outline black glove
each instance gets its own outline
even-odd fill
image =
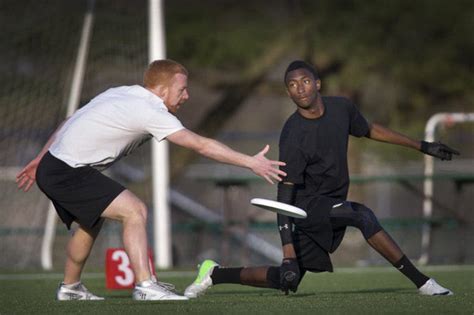
[[[438,158],[442,160],[451,160],[453,154],[457,155],[461,154],[459,152],[445,145],[440,142],[431,142],[421,141],[421,147],[420,151],[424,153]]]
[[[284,258],[280,267],[280,289],[287,294],[289,289],[293,292],[296,292],[300,279],[300,272],[297,260],[296,258]]]

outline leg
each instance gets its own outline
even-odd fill
[[[258,267],[249,267],[241,268],[243,267],[233,268],[225,268],[218,266],[216,266],[210,275],[213,285],[225,283],[232,283],[252,286],[259,287],[269,287],[269,284],[267,280],[267,274],[270,267],[266,266]]]
[[[240,283],[244,285],[252,286],[257,287],[262,287],[266,288],[270,287],[267,277],[268,273],[270,267],[266,266],[262,267],[253,267],[243,268],[240,273]]]
[[[99,233],[103,224],[103,218],[91,229],[83,226],[79,226],[68,243],[66,248],[67,254],[63,281],[59,286],[56,293],[56,299],[61,301],[68,300],[104,300],[104,298],[92,294],[80,281],[83,268],[90,253],[95,240]]]
[[[229,268],[215,268],[212,273],[211,276],[213,284],[228,283],[233,283],[257,287],[280,289],[280,266],[263,266],[261,267]],[[300,283],[305,274],[306,270],[300,267],[300,277],[299,281]]]
[[[385,258],[393,264],[400,260],[403,255],[403,253],[399,247],[395,242],[383,229],[379,223],[374,213],[368,208],[361,204],[353,202],[345,202],[344,204],[331,210],[330,214],[331,218],[331,222],[334,228],[338,228],[348,226],[352,226],[358,228],[362,233],[364,237],[372,248],[373,248]]]
[[[373,248],[392,264],[397,263],[404,255],[400,248],[390,236],[390,235],[383,230],[381,230],[375,234],[367,239],[368,244]]]
[[[148,263],[148,247],[146,231],[147,209],[144,203],[128,190],[123,190],[105,210],[102,214],[102,217],[118,220],[123,223],[123,241],[126,252],[130,260],[131,266],[134,272],[136,284],[132,293],[133,300],[187,300],[188,298],[180,296],[173,292],[166,286],[152,278],[149,264]]]
[[[279,289],[281,288],[280,279],[280,267],[269,266],[255,267],[251,267],[225,268],[221,267],[215,262],[211,260],[205,260],[201,265],[196,280],[186,288],[184,295],[190,298],[195,298],[205,293],[211,286],[219,284],[238,284],[258,287]],[[305,270],[300,267],[300,282],[304,276]]]
[[[332,209],[330,214],[333,227],[352,226],[358,228],[362,233],[368,244],[378,252],[385,258],[395,267],[407,277],[419,288],[430,279],[423,274],[411,263],[388,233],[385,232],[379,223],[374,213],[368,208],[361,204],[353,202],[345,202],[342,206]]]
[[[66,249],[67,255],[64,274],[64,284],[71,284],[79,282],[83,268],[92,248],[93,244],[99,233],[103,224],[103,220],[102,220],[92,229],[81,226],[75,231],[72,237],[69,241]]]
[[[121,221],[123,225],[123,241],[125,249],[130,259],[132,268],[135,274],[135,279],[137,283],[150,279],[151,275],[148,264],[148,254],[147,256],[148,246],[146,232],[147,209],[144,203],[128,190],[124,190],[102,213],[102,217]]]

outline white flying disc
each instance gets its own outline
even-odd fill
[[[280,202],[272,200],[260,198],[253,198],[250,202],[251,204],[270,211],[282,214],[288,216],[296,218],[307,218],[307,213],[303,210],[295,206]]]

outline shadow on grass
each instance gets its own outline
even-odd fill
[[[382,293],[396,293],[394,292],[403,293],[407,293],[411,291],[411,290],[404,288],[376,288],[378,289],[373,289],[353,290],[329,291],[319,292],[322,294],[363,294]]]
[[[290,292],[287,296],[281,291],[277,290],[265,289],[254,289],[256,290],[234,291],[218,291],[210,292],[205,295],[211,296],[226,295],[257,296],[275,297],[278,298],[282,297],[286,298],[299,297],[317,296],[320,293],[296,293]]]
[[[244,290],[246,291],[240,290],[223,290],[211,292],[206,293],[206,295],[266,295],[277,292],[275,291],[277,290],[261,289],[257,289],[253,290]]]
[[[240,291],[236,290],[216,291],[207,293],[206,295],[218,296],[219,295],[243,295],[241,296],[250,295],[262,295],[279,297],[298,298],[330,294],[341,294],[345,295],[356,294],[371,294],[378,293],[382,294],[387,293],[396,293],[409,294],[413,293],[413,290],[405,288],[378,288],[376,289],[348,290],[330,291],[321,291],[310,293],[295,293],[291,292],[287,295],[280,291],[276,290],[263,289],[259,290],[260,289]]]
[[[106,295],[105,298],[108,299],[132,299],[132,296],[130,295]]]
[[[374,294],[378,293],[382,294],[389,293],[411,294],[413,290],[405,288],[378,288],[376,289],[348,290],[328,291],[309,292],[301,293],[296,293],[290,292],[287,296],[282,291],[267,289],[259,289],[240,291],[242,290],[227,290],[208,292],[207,291],[206,296],[212,297],[223,296],[261,296],[289,298],[302,298],[332,294],[348,295],[355,294]],[[123,294],[115,294],[106,294],[106,299],[123,300],[131,299],[131,295]]]

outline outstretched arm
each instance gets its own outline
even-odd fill
[[[421,148],[421,142],[383,126],[372,122],[369,126],[369,132],[367,135],[368,138],[379,141],[394,144],[400,145],[418,150],[422,149]]]
[[[24,190],[26,193],[31,187],[36,179],[36,171],[40,161],[49,149],[51,145],[54,141],[57,133],[64,124],[68,119],[66,119],[61,123],[55,131],[50,137],[47,142],[37,156],[31,161],[18,173],[16,177],[17,187]]]
[[[459,152],[439,142],[435,143],[428,142],[424,141],[418,141],[411,138],[407,136],[375,123],[371,123],[369,126],[369,132],[367,135],[368,138],[379,141],[400,145],[418,150],[424,153],[438,158],[442,160],[452,160],[452,154],[459,155]]]
[[[269,147],[267,144],[263,150],[253,156],[250,156],[236,151],[218,141],[201,136],[187,129],[183,129],[168,136],[167,139],[176,144],[193,150],[202,155],[220,162],[234,165],[251,169],[255,174],[262,177],[272,184],[274,180],[281,181],[280,176],[286,176],[286,173],[278,169],[278,166],[282,166],[286,163],[266,159],[265,154],[269,151]]]

